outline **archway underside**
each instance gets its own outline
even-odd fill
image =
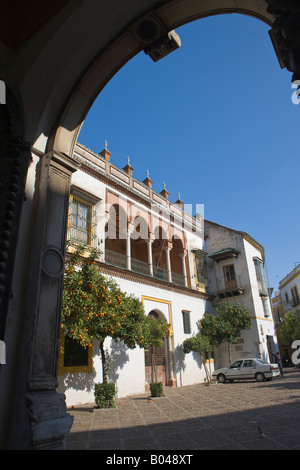
[[[142,50],[159,58],[178,47],[175,36],[168,35],[175,28],[200,18],[225,13],[240,13],[260,19],[271,26],[271,36],[279,63],[293,74],[292,80],[300,79],[300,23],[299,0],[175,0],[167,1],[145,0],[139,3],[134,0],[109,2],[86,0],[82,2],[70,0],[62,15],[58,14],[22,45],[22,51],[11,54],[4,70],[6,85],[19,101],[24,128],[11,143],[8,128],[16,116],[4,116],[1,120],[4,135],[1,166],[4,170],[0,177],[0,196],[3,195],[3,214],[7,208],[11,220],[20,219],[21,208],[25,207],[23,200],[25,169],[19,165],[19,175],[11,174],[20,162],[20,156],[24,156],[25,164],[29,159],[29,147],[33,145],[32,153],[35,157],[37,172],[26,182],[35,199],[26,205],[20,239],[10,237],[4,218],[1,222],[1,233],[6,237],[2,246],[12,267],[15,253],[18,273],[9,273],[0,293],[4,296],[9,294],[12,275],[16,295],[9,297],[8,305],[13,321],[5,323],[13,358],[1,372],[2,413],[1,440],[13,448],[61,448],[71,424],[70,419],[66,414],[64,398],[55,393],[59,342],[60,307],[63,279],[62,270],[49,272],[45,263],[49,256],[62,265],[64,252],[71,174],[79,168],[72,159],[73,151],[82,123],[94,101],[104,87],[123,65]],[[97,28],[92,28],[93,16],[98,18]],[[74,33],[80,27],[84,28],[77,37]],[[18,215],[13,219],[13,206]],[[17,252],[17,244],[25,249]],[[12,185],[19,185],[17,193]],[[10,390],[16,394],[11,399]]]
[[[253,17],[271,26],[270,35],[280,66],[294,73],[293,80],[300,78],[300,47],[299,38],[300,20],[296,0],[285,1],[281,0],[213,0],[200,2],[192,0],[164,2],[160,8],[151,11],[136,21],[114,41],[110,45],[104,54],[100,55],[83,75],[64,112],[60,123],[50,141],[53,145],[53,149],[67,154],[71,157],[82,124],[91,106],[101,91],[112,77],[133,57],[142,50],[152,57],[156,55],[164,57],[165,50],[172,51],[178,46],[168,37],[168,33],[176,28],[193,21],[207,17],[223,14],[237,13]]]
[[[195,0],[174,0],[163,3],[159,8],[151,10],[133,23],[112,41],[104,53],[97,58],[82,75],[61,116],[60,124],[56,128],[49,141],[48,148],[71,156],[82,125],[86,116],[95,100],[102,90],[110,80],[130,59],[143,50],[153,58],[154,54],[164,56],[166,50],[171,51],[176,49],[177,45],[168,37],[168,33],[183,25],[196,20],[218,15],[235,13],[253,17],[262,21],[271,27],[285,13],[271,5],[277,4],[280,0],[224,0],[213,0],[200,2]],[[280,65],[289,68],[287,57],[283,58],[283,52],[278,46],[277,42],[278,31],[272,29],[273,33],[271,36]]]

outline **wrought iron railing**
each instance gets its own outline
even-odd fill
[[[105,251],[105,262],[114,266],[125,268],[127,267],[127,259],[126,255],[107,249]]]
[[[172,282],[176,284],[181,286],[185,286],[185,279],[184,275],[183,275],[176,273],[172,272]]]
[[[155,267],[157,266],[153,267],[153,273],[154,277],[158,279],[167,281],[169,280],[168,271],[166,269],[159,267]]]
[[[150,274],[149,264],[140,260],[133,258],[131,258],[131,270],[141,274],[151,275]]]
[[[127,268],[127,256],[123,254],[107,249],[105,251],[105,262],[116,267]],[[151,276],[149,264],[143,261],[139,260],[135,258],[131,258],[131,271],[144,275]],[[157,279],[165,281],[169,281],[169,275],[166,269],[161,267],[153,266],[153,277]],[[177,285],[184,286],[186,285],[184,276],[177,273],[171,272],[172,282]]]

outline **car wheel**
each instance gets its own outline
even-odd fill
[[[225,383],[226,381],[226,376],[223,374],[219,374],[217,377],[218,382],[221,383]]]
[[[263,373],[259,372],[255,375],[256,380],[259,382],[263,382],[265,379],[265,377]]]

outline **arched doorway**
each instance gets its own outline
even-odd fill
[[[80,2],[72,1],[54,2],[41,15],[35,2],[28,2],[26,14],[30,21],[19,16],[17,29],[19,34],[15,34],[16,26],[6,28],[5,43],[15,52],[22,47],[22,53],[8,53],[1,66],[7,85],[18,98],[23,114],[24,131],[22,135],[26,144],[20,147],[20,138],[8,153],[6,147],[3,152],[3,207],[11,202],[7,188],[10,181],[9,164],[17,156],[26,160],[30,146],[32,151],[32,162],[27,174],[26,199],[17,201],[19,223],[21,219],[18,247],[14,246],[9,256],[9,263],[17,265],[12,276],[2,277],[1,294],[10,300],[1,314],[7,321],[3,328],[9,359],[7,366],[0,371],[1,417],[1,446],[11,448],[61,448],[71,423],[65,412],[64,398],[55,393],[58,355],[58,344],[68,201],[71,175],[78,168],[73,156],[74,146],[82,123],[93,101],[113,75],[129,60],[143,49],[154,56],[170,46],[174,38],[167,33],[183,24],[210,15],[236,12],[256,17],[271,26],[276,22],[272,37],[280,65],[294,73],[294,80],[300,77],[299,50],[295,37],[298,30],[295,26],[294,9],[298,1],[273,0],[250,2],[246,0],[236,0],[233,7],[231,0],[214,0],[210,2],[166,0],[158,3],[154,0],[139,3],[131,0],[125,2]],[[15,18],[14,4],[6,9],[8,25],[10,18]],[[16,116],[11,115],[4,123],[4,127],[13,125]],[[1,234],[6,232],[7,213],[1,222]],[[25,182],[23,178],[17,185],[22,194]],[[5,247],[11,246],[12,239],[5,239]],[[2,262],[2,268],[8,259]]]
[[[163,386],[168,385],[168,358],[169,354],[168,347],[168,342],[166,338],[162,347],[152,346],[151,345],[149,349],[145,350],[145,371],[146,389],[149,390],[150,383],[155,382],[162,382]],[[163,313],[158,310],[151,310],[148,315],[156,320],[156,319],[160,318],[166,322]]]

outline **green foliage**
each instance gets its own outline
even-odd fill
[[[163,390],[163,386],[162,382],[151,382],[150,385],[151,397],[163,397],[164,395]]]
[[[228,343],[229,362],[231,362],[231,355],[230,344],[234,344],[240,335],[242,330],[247,330],[251,328],[251,313],[243,307],[238,305],[223,304],[217,308],[218,315],[206,313],[200,323],[202,334],[208,337],[211,344],[218,346],[224,342]]]
[[[227,342],[233,344],[240,335],[242,330],[247,330],[251,328],[251,313],[241,306],[237,305],[224,304],[216,310],[220,313],[216,316],[212,314],[206,313],[200,322],[201,328],[201,332],[210,339],[211,344],[218,346],[223,342]]]
[[[206,366],[204,355],[204,353],[211,352],[212,350],[212,344],[209,337],[200,333],[196,334],[196,335],[186,339],[183,343],[183,351],[186,355],[191,352],[197,352],[199,353],[203,363],[206,375],[208,385],[211,380],[210,374]]]
[[[144,325],[143,332],[141,344],[143,348],[148,349],[152,346],[163,347],[164,345],[164,339],[168,334],[170,325],[163,321],[159,318],[155,318],[148,316],[145,321]]]
[[[186,339],[183,343],[183,351],[186,355],[187,354],[191,352],[197,352],[201,353],[206,352],[210,352],[212,349],[212,345],[208,337],[199,333],[194,336]]]
[[[202,335],[203,335],[209,339],[209,342],[215,346],[219,346],[224,340],[224,326],[220,320],[218,316],[209,313],[205,313],[204,317],[201,319],[200,323],[201,331]]]
[[[115,407],[114,399],[115,395],[115,384],[113,383],[96,383],[94,386],[94,391],[95,401],[98,407],[101,408],[110,408]]]
[[[148,348],[151,344],[161,346],[164,338],[168,333],[168,325],[160,320],[155,320],[145,315],[142,302],[133,295],[123,292],[119,286],[113,279],[105,277],[100,271],[96,264],[96,260],[99,255],[99,250],[76,244],[71,255],[66,259],[63,297],[62,320],[62,331],[67,335],[77,341],[84,347],[91,346],[95,337],[99,340],[103,369],[103,381],[107,382],[106,371],[106,359],[103,347],[103,343],[107,337],[111,337],[115,342],[123,341],[128,348],[132,349],[138,346]]]
[[[66,334],[78,341],[84,347],[92,344],[94,338],[104,341],[109,336],[116,341],[122,340],[129,348],[133,348],[138,344],[143,346],[143,325],[146,319],[141,301],[132,295],[123,292],[114,280],[106,278],[99,270],[95,263],[97,255],[97,250],[92,249],[87,257],[82,257],[85,247],[79,246],[71,256],[67,259],[66,263],[63,298],[62,327]]]
[[[289,344],[292,344],[295,340],[299,340],[300,338],[300,312],[296,312],[288,311],[284,316],[284,322],[281,327],[280,330],[280,340]]]

